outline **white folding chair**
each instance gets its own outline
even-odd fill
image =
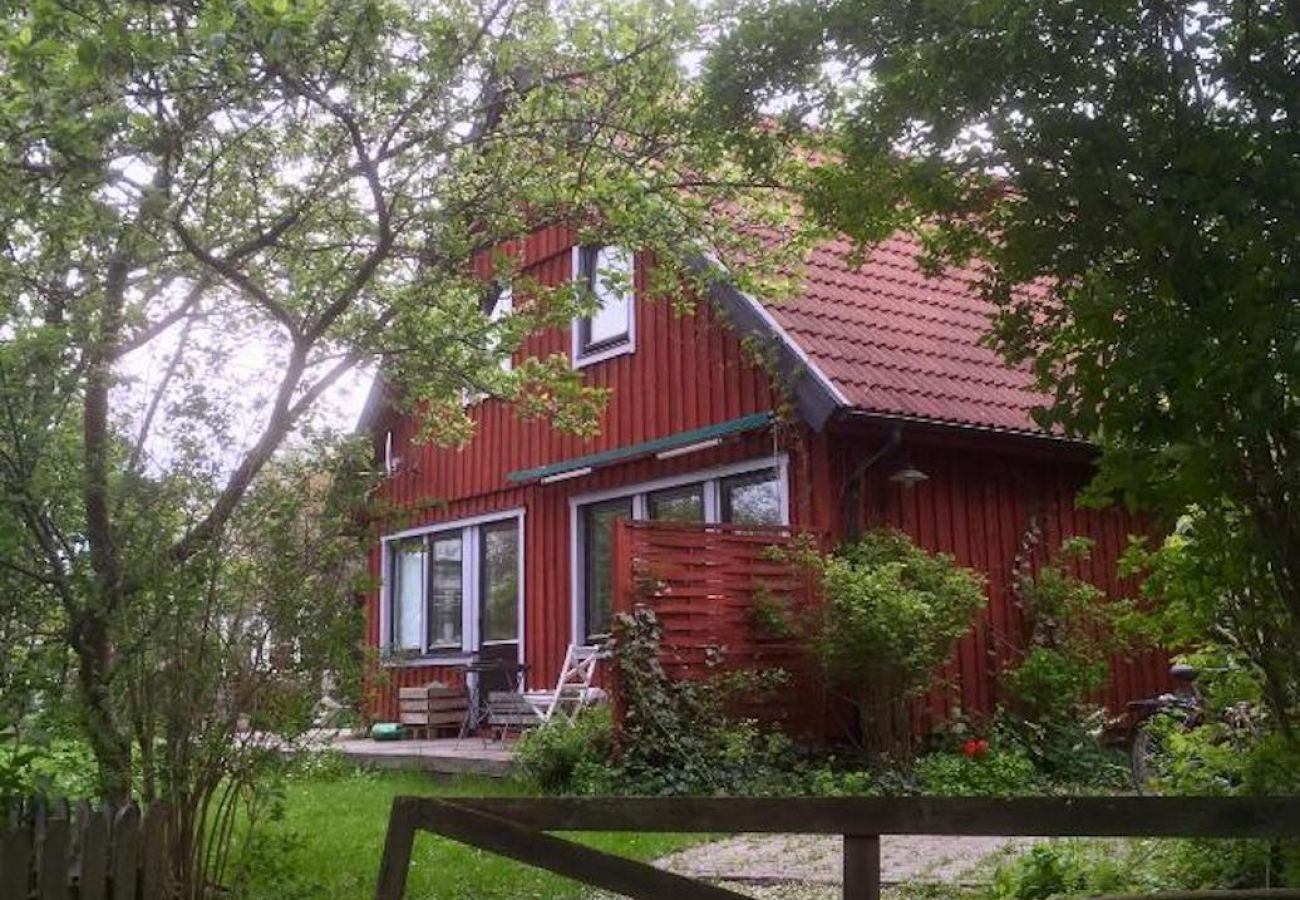
[[[550,691],[527,691],[522,693],[523,700],[536,712],[539,721],[548,721],[558,713],[571,717],[584,707],[603,701],[606,697],[606,692],[593,684],[598,662],[605,655],[604,648],[570,645],[555,689]]]

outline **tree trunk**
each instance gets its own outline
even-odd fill
[[[98,766],[100,786],[105,798],[115,803],[127,802],[131,794],[131,746],[129,736],[119,727],[112,692],[112,648],[105,623],[95,612],[86,612],[74,642],[78,662],[78,685],[86,733]]]

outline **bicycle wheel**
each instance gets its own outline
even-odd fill
[[[1135,728],[1130,749],[1130,769],[1133,785],[1138,794],[1146,796],[1158,795],[1166,760],[1164,743],[1158,731],[1152,728],[1150,719]]]

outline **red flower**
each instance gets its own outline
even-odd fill
[[[989,741],[982,739],[970,739],[963,743],[962,748],[962,752],[965,756],[973,758],[982,755],[988,751],[989,747]]]

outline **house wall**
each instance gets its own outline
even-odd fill
[[[585,367],[588,383],[612,389],[598,436],[588,439],[558,433],[543,421],[522,421],[508,405],[494,400],[482,401],[472,410],[477,436],[464,448],[452,449],[414,443],[417,424],[409,419],[379,420],[374,429],[376,454],[382,459],[385,431],[392,429],[393,449],[402,465],[377,491],[397,511],[390,521],[376,526],[377,535],[501,510],[523,508],[525,569],[524,657],[530,687],[553,686],[572,634],[570,497],[780,454],[789,456],[791,518],[798,523],[822,516],[829,487],[824,475],[825,438],[799,426],[784,425],[729,440],[718,447],[667,460],[645,459],[599,469],[584,477],[552,484],[512,485],[507,474],[772,410],[776,402],[766,372],[750,362],[735,334],[707,303],[682,312],[666,301],[645,297],[642,265],[637,266],[636,351]],[[382,719],[396,716],[395,688],[438,680],[457,685],[461,676],[453,669],[409,665],[382,667],[372,686],[371,711]],[[571,241],[564,229],[552,228],[530,238],[523,249],[528,274],[548,284],[571,278]],[[571,331],[558,329],[531,337],[522,352],[538,356],[571,351]],[[369,644],[380,645],[380,597],[378,589],[368,597]],[[377,583],[382,566],[377,539],[369,564]]]
[[[1119,506],[1102,510],[1079,507],[1074,498],[1091,476],[1091,464],[1068,451],[1014,444],[1014,439],[995,435],[950,438],[904,429],[903,454],[874,468],[863,481],[861,517],[864,527],[894,527],[910,534],[922,548],[952,554],[958,562],[987,576],[989,601],[916,713],[922,728],[948,717],[953,708],[978,713],[992,712],[1000,699],[997,674],[1020,653],[1024,638],[1024,622],[1013,592],[1014,574],[1022,556],[1033,566],[1042,565],[1066,537],[1085,536],[1096,542],[1089,560],[1073,566],[1074,574],[1100,587],[1110,597],[1133,597],[1137,583],[1119,578],[1116,566],[1131,534],[1147,532],[1149,523]],[[1112,678],[1098,699],[1115,715],[1124,713],[1126,701],[1151,696],[1170,689],[1166,653],[1146,650],[1111,660]],[[836,478],[886,443],[884,429],[838,434],[833,439],[829,462]],[[888,476],[905,458],[930,477],[910,489],[888,481]]]
[[[637,265],[636,352],[586,367],[588,382],[612,389],[599,435],[588,440],[555,432],[545,421],[522,422],[508,405],[489,399],[472,409],[477,435],[464,449],[414,444],[415,421],[380,417],[374,427],[376,454],[381,458],[387,429],[402,466],[377,491],[399,513],[378,525],[370,563],[377,583],[381,571],[378,536],[405,528],[450,521],[498,510],[524,508],[524,659],[531,688],[552,686],[573,633],[570,498],[579,495],[781,454],[788,456],[790,518],[793,526],[835,533],[841,525],[839,508],[845,474],[886,442],[884,429],[838,427],[820,434],[796,423],[742,436],[711,449],[668,460],[645,459],[599,469],[587,476],[549,485],[511,485],[507,474],[772,410],[779,403],[766,373],[751,362],[720,315],[706,302],[680,313],[667,301],[645,297],[642,265]],[[1031,522],[1042,528],[1041,553],[1072,533],[1095,538],[1098,550],[1080,572],[1114,594],[1133,588],[1116,580],[1114,563],[1130,532],[1142,525],[1123,513],[1079,510],[1071,500],[1090,472],[1087,462],[1053,447],[994,434],[952,438],[908,426],[904,443],[913,463],[931,475],[929,481],[909,490],[887,482],[885,463],[867,476],[862,494],[863,524],[900,527],[928,549],[945,551],[989,576],[990,604],[918,714],[924,722],[938,720],[956,703],[970,710],[990,710],[997,699],[996,676],[1020,640],[1020,618],[1009,588],[1016,558]],[[571,278],[571,236],[563,228],[547,228],[521,246],[527,273],[548,284]],[[382,666],[372,685],[372,713],[383,719],[396,716],[395,688],[438,680],[458,684],[459,672],[425,665]],[[1164,690],[1163,658],[1151,656],[1116,664],[1116,676],[1104,699],[1116,711],[1127,699]],[[558,329],[531,337],[523,353],[540,356],[571,351],[571,331]],[[370,645],[380,644],[379,590],[368,597]]]

